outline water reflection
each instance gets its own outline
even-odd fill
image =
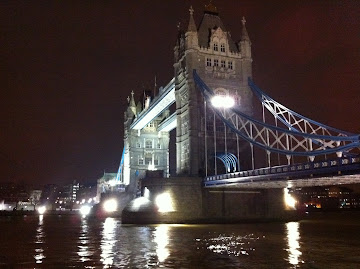
[[[114,218],[108,217],[105,221],[103,225],[102,237],[101,244],[101,262],[103,263],[104,267],[105,268],[111,268],[114,262],[114,249],[116,242],[116,232],[117,222]]]
[[[37,264],[41,264],[46,257],[44,254],[44,250],[43,246],[45,242],[44,240],[45,238],[45,234],[43,224],[43,215],[39,215],[39,219],[38,226],[36,230],[35,243],[36,244],[35,249],[35,253],[34,258]]]
[[[225,254],[231,256],[249,255],[249,253],[256,250],[252,245],[261,238],[254,235],[255,234],[250,234],[242,236],[231,234],[233,235],[220,234],[216,237],[206,239],[202,239],[205,243],[207,249],[215,253],[220,254]],[[196,241],[201,242],[201,239],[196,239]]]
[[[287,236],[288,244],[288,250],[287,248],[288,254],[288,260],[290,264],[294,265],[298,265],[299,263],[299,259],[302,253],[299,249],[300,249],[300,245],[299,242],[300,238],[299,227],[299,222],[288,222],[290,223],[286,223]]]
[[[165,261],[169,255],[169,250],[167,246],[168,246],[169,242],[169,225],[164,224],[156,227],[154,231],[154,241],[157,245],[156,249],[156,253],[158,258],[158,261],[161,262]]]
[[[81,223],[81,232],[79,236],[79,244],[78,246],[79,250],[77,253],[80,257],[80,261],[83,262],[89,261],[91,256],[93,253],[89,251],[89,232],[88,221],[86,218],[82,218]]]

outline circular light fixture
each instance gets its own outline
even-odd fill
[[[211,100],[211,104],[216,108],[230,108],[234,106],[235,104],[235,99],[230,96],[215,95]]]

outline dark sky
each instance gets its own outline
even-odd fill
[[[118,1],[6,1],[0,2],[0,104],[1,118],[0,141],[0,181],[14,181],[40,184],[47,183],[67,183],[73,180],[92,183],[106,171],[111,172],[117,171],[123,147],[123,114],[126,104],[126,98],[133,89],[138,99],[145,88],[152,88],[155,74],[159,85],[164,85],[173,77],[173,50],[177,32],[176,27],[178,20],[187,25],[190,4],[195,8],[195,19],[198,24],[207,1],[156,0]],[[246,16],[248,33],[252,41],[254,81],[272,97],[301,114],[331,126],[360,134],[360,1],[343,0],[339,1],[294,0],[290,1],[219,0],[214,1],[227,28],[236,42],[240,37],[242,15]]]

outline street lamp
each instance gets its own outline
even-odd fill
[[[211,104],[216,108],[230,108],[234,106],[235,104],[235,100],[231,96],[215,95],[211,100]]]

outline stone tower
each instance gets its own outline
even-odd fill
[[[137,181],[144,177],[147,170],[157,170],[162,173],[166,178],[169,174],[169,132],[159,132],[157,126],[162,120],[167,117],[169,112],[166,110],[155,118],[143,128],[139,130],[131,128],[131,124],[147,110],[151,100],[151,96],[144,96],[143,105],[140,101],[136,106],[134,98],[133,91],[131,98],[128,98],[129,105],[124,115],[124,166],[122,183],[128,188],[128,192],[134,193],[138,190]]]
[[[243,168],[249,166],[249,145],[244,142],[235,146],[236,140],[235,135],[225,128],[223,124],[215,119],[208,105],[206,114],[204,100],[194,82],[192,73],[194,69],[209,87],[218,95],[232,96],[243,112],[249,115],[253,114],[252,99],[252,94],[248,84],[248,77],[252,77],[252,67],[251,44],[245,25],[245,18],[241,20],[242,34],[238,43],[234,42],[230,33],[225,27],[215,6],[211,3],[205,6],[205,10],[200,23],[197,27],[193,17],[194,9],[190,8],[190,16],[187,28],[183,30],[179,26],[177,41],[174,50],[174,67],[177,125],[176,133],[177,173],[190,176],[203,175],[205,167],[216,167],[214,156],[215,152],[224,147],[224,143],[229,149],[241,148],[240,161]]]

